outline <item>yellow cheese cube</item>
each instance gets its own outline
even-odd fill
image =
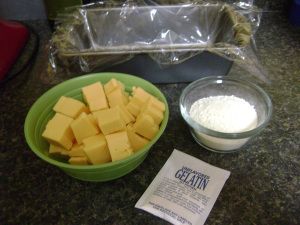
[[[132,96],[129,102],[130,102],[135,105],[139,107],[140,108],[142,108],[146,103],[150,98],[145,99],[141,98],[139,97],[141,96]]]
[[[89,119],[92,123],[93,124],[97,127],[98,127],[98,122],[95,116],[93,115],[95,114],[89,113],[91,114],[87,114],[87,115]]]
[[[93,136],[99,133],[99,131],[97,127],[92,123],[87,115],[88,114],[82,113],[78,118],[71,123],[71,128],[75,136],[76,140],[78,144],[81,144],[83,139],[88,137]]]
[[[100,129],[104,135],[110,134],[121,130],[125,130],[127,128],[126,127],[125,123],[121,117],[119,109],[115,107],[116,108],[112,108],[104,110],[99,111],[93,114],[96,116]]]
[[[91,113],[96,121],[98,127],[99,127],[98,120],[98,116],[101,116],[102,115],[102,111],[106,111],[104,110],[98,110],[100,111],[96,111]]]
[[[83,146],[81,143],[80,145],[76,143],[76,144],[73,145],[71,149],[68,153],[69,156],[72,157],[77,157],[86,156],[83,150]]]
[[[128,92],[124,91],[123,94],[123,101],[127,103],[125,103],[126,106],[129,101],[129,96]]]
[[[63,128],[64,132],[64,133],[67,137],[68,138],[73,141],[74,139],[74,135],[70,127],[70,122],[71,124],[74,120],[71,118],[60,113],[56,113],[52,119],[47,123],[46,128],[52,129],[53,130]]]
[[[122,82],[118,81],[117,82],[119,83],[119,87],[123,90],[125,90],[125,86]]]
[[[59,113],[56,113],[52,119],[47,123],[46,128],[43,133],[42,136],[46,139],[51,143],[57,145],[58,145],[68,150],[72,147],[74,136],[71,129],[70,130],[70,125],[73,121],[73,119],[69,117]]]
[[[106,95],[107,95],[116,89],[118,89],[118,88],[122,90],[124,90],[125,89],[123,84],[114,78],[111,79],[111,80],[104,85],[104,90]]]
[[[52,144],[50,144],[49,149],[49,153],[52,154],[59,154],[66,149],[63,148],[63,147]]]
[[[74,119],[78,116],[83,112],[84,112],[88,113],[89,111],[86,105],[83,103],[75,99],[68,97],[62,96],[55,105],[53,109],[54,111],[65,115],[70,117]]]
[[[157,134],[159,130],[159,126],[156,124],[155,123],[152,117],[146,114],[141,114],[138,119],[133,126],[133,128],[134,132],[139,134],[144,137],[150,140]]]
[[[134,101],[130,100],[128,104],[127,103],[126,108],[128,111],[129,112],[134,116],[137,117],[140,112],[141,109],[139,105],[135,104]]]
[[[134,132],[132,127],[131,126],[127,126],[127,132],[130,143],[134,152],[136,152],[141,149],[148,143],[149,143],[149,140],[143,137],[142,137]]]
[[[109,152],[105,138],[103,134],[98,134],[98,135],[87,138],[83,140],[83,150],[88,159],[88,161],[92,163],[93,164],[99,164],[104,163],[112,161],[111,160],[110,152]]]
[[[149,104],[161,111],[164,112],[166,108],[165,104],[161,101],[156,98],[157,97],[151,96],[149,100],[148,101],[149,103],[147,104]]]
[[[54,144],[50,144],[49,149],[49,154],[55,156],[59,156],[68,157],[69,150],[66,149],[60,146]]]
[[[123,105],[119,105],[115,107],[118,108],[119,111],[122,119],[124,120],[125,124],[127,124],[135,121],[135,118],[131,115],[132,114],[128,112],[127,108]]]
[[[134,123],[132,122],[128,124],[127,125],[127,129],[128,127],[132,128]]]
[[[60,155],[64,158],[69,158],[69,152],[71,151],[67,150],[65,150],[61,152]]]
[[[149,100],[145,106],[141,111],[142,111],[141,114],[147,114],[151,116],[156,124],[159,125],[162,121],[164,116],[162,111],[161,111],[155,107],[153,105]]]
[[[140,87],[133,87],[132,89],[132,93],[133,97],[137,99],[139,101],[144,103],[150,101],[151,103],[155,107],[163,112],[165,111],[165,104],[161,101],[157,99],[157,98],[150,94]]]
[[[107,93],[107,97],[109,104],[110,107],[113,107],[117,105],[126,105],[128,103],[128,99],[126,95],[125,95],[123,90],[119,88],[118,88],[114,90],[108,94]]]
[[[133,87],[132,89],[132,93],[133,97],[137,98],[137,99],[143,103],[145,103],[149,100],[152,95],[150,94],[140,87]]]
[[[122,131],[120,132],[119,132],[111,134],[105,136],[110,153],[112,161],[115,161],[123,159],[133,154],[133,151],[130,144],[127,133],[126,131]]]
[[[102,84],[99,82],[97,82],[95,83],[82,88],[82,90],[83,96],[89,107],[90,111],[96,111],[108,108],[108,104],[107,101],[103,88]]]
[[[88,161],[87,157],[83,156],[78,156],[80,157],[71,157],[68,161],[70,164],[75,165],[88,165]]]

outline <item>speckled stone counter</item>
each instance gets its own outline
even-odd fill
[[[274,113],[270,124],[265,130],[240,152],[232,154],[217,154],[205,150],[194,142],[179,112],[178,101],[181,92],[186,84],[157,85],[165,93],[170,107],[170,118],[166,131],[150,152],[144,163],[131,173],[119,179],[103,183],[92,183],[79,181],[66,175],[61,171],[41,160],[31,152],[24,139],[23,126],[25,117],[30,107],[39,96],[54,85],[41,78],[46,75],[47,56],[45,52],[47,41],[51,34],[44,21],[36,21],[29,24],[40,34],[40,48],[33,67],[0,88],[0,169],[0,224],[61,224],[65,225],[84,224],[105,224],[132,225],[143,224],[156,225],[169,223],[133,207],[175,148],[176,148],[213,165],[229,170],[231,174],[219,196],[206,222],[207,225],[226,224],[295,225],[300,223],[300,133],[299,129],[300,83],[300,30],[289,25],[285,16],[278,13],[265,13],[257,37],[258,54],[262,64],[270,71],[271,85],[261,85],[270,95],[274,104]]]

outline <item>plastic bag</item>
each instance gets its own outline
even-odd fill
[[[260,23],[261,12],[250,2],[240,2],[231,5],[217,2],[194,1],[190,2],[161,0],[155,1],[141,1],[127,1],[123,3],[116,1],[104,1],[93,4],[69,8],[65,13],[60,15],[57,20],[57,28],[51,40],[50,47],[49,62],[54,73],[61,71],[68,74],[75,74],[101,70],[116,64],[128,61],[138,54],[147,54],[162,67],[166,67],[181,63],[204,51],[209,51],[231,60],[262,80],[266,80],[266,74],[261,67],[253,50],[255,48],[254,35]]]

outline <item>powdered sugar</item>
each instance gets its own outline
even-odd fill
[[[193,103],[190,110],[190,114],[191,118],[201,125],[212,130],[227,133],[232,133],[241,132],[253,129],[257,126],[257,114],[253,106],[243,99],[235,96],[229,96],[222,95],[218,96],[213,96],[205,98],[200,99]]]

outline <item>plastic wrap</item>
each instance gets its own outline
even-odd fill
[[[121,3],[114,1],[108,1],[70,8],[57,19],[57,28],[51,40],[49,61],[53,72],[63,71],[67,73],[82,73],[100,70],[131,59],[138,54],[147,54],[162,67],[170,66],[180,63],[204,51],[212,52],[233,61],[247,70],[252,74],[265,80],[265,75],[260,66],[253,50],[255,48],[254,35],[259,26],[261,13],[250,2],[240,2],[231,5],[217,2],[195,1],[191,2],[173,1],[143,1],[128,1]]]

